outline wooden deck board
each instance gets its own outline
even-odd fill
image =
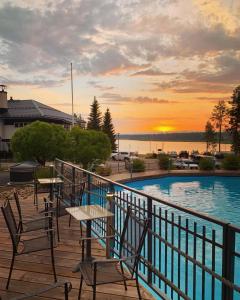
[[[0,296],[5,300],[11,299],[12,297],[26,292],[32,290],[36,290],[44,287],[53,282],[53,278],[50,255],[50,251],[46,251],[36,252],[32,254],[28,254],[17,257],[15,263],[11,281],[9,291],[5,291],[5,287],[8,275],[12,252],[12,244],[2,215],[0,211]],[[73,267],[78,263],[81,258],[81,250],[78,242],[80,235],[78,222],[73,220],[70,229],[68,226],[68,216],[60,218],[60,226],[61,240],[55,250],[55,260],[58,279],[70,281],[73,288],[69,296],[69,300],[77,299],[79,284],[79,273],[72,273]],[[103,285],[97,287],[97,300],[115,300],[138,299],[135,283],[134,281],[128,281],[128,291],[125,291],[122,283]],[[33,204],[32,196],[21,198],[21,203],[24,216],[33,216],[38,214]],[[44,294],[40,297],[34,299],[50,300],[59,299],[63,299],[63,288],[58,288]],[[105,256],[105,250],[95,240],[92,244],[92,255],[99,258]],[[84,284],[83,287],[82,299],[92,299],[92,289]],[[154,299],[142,286],[141,289],[143,299]],[[16,210],[14,200],[12,204],[16,216]],[[0,206],[3,200],[0,196]]]

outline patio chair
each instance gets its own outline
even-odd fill
[[[85,182],[75,185],[75,192],[73,196],[72,191],[72,185],[70,185],[66,187],[62,190],[62,194],[59,193],[56,198],[56,205],[57,206],[53,207],[53,202],[51,202],[46,199],[44,199],[45,203],[45,213],[48,214],[49,212],[53,214],[56,218],[56,225],[57,231],[58,241],[60,241],[59,220],[59,218],[64,216],[69,215],[66,210],[66,208],[76,206],[81,206],[82,204],[83,196],[85,188]],[[80,222],[80,233],[82,237],[82,226]],[[69,228],[71,225],[71,216],[69,216]],[[71,190],[67,189],[71,186]]]
[[[44,288],[34,291],[29,292],[24,294],[25,295],[20,295],[9,299],[9,298],[6,299],[11,300],[19,300],[32,299],[54,289],[60,287],[64,287],[64,300],[68,300],[68,298],[70,290],[71,292],[72,286],[71,282],[56,282]],[[2,300],[4,299],[0,297],[0,300]]]
[[[6,289],[8,289],[15,260],[15,257],[18,256],[44,250],[50,250],[51,254],[51,259],[53,271],[54,279],[56,283],[57,280],[54,258],[54,247],[56,246],[53,228],[52,230],[51,218],[49,218],[50,223],[49,224],[49,229],[45,231],[43,235],[35,237],[30,239],[22,240],[22,235],[17,226],[9,200],[6,200],[1,208],[9,233],[11,237],[13,250],[11,263],[7,282]]]
[[[38,195],[41,194],[50,194],[50,185],[46,185],[44,186],[39,184],[38,180],[35,176],[34,181],[34,206],[35,204],[37,211],[38,209]]]
[[[18,213],[18,231],[21,231],[19,232],[24,233],[32,231],[44,229],[48,229],[49,223],[51,220],[48,219],[53,217],[50,215],[39,217],[32,219],[27,220],[23,220],[21,207],[18,193],[17,192],[15,188],[13,193]]]
[[[126,217],[124,223],[119,243],[120,247],[119,255],[119,259],[104,259],[100,260],[96,259],[92,260],[82,260],[78,265],[81,275],[78,300],[80,300],[81,295],[83,279],[87,285],[92,287],[93,291],[93,300],[96,300],[96,286],[106,284],[118,282],[124,282],[125,291],[127,288],[126,280],[135,280],[139,299],[141,299],[141,296],[138,279],[138,267],[140,260],[140,256],[147,232],[149,223],[147,219],[140,217],[140,213],[133,211],[130,205],[127,209]],[[100,238],[82,238],[82,250],[84,253],[84,241],[91,240],[96,240]],[[104,236],[99,239],[105,239],[112,238],[112,236]]]

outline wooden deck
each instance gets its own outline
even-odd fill
[[[45,287],[49,284],[53,282],[53,278],[49,251],[37,252],[33,254],[25,255],[16,258],[10,286],[8,291],[4,290],[11,260],[12,250],[12,245],[1,211],[0,213],[0,296],[4,299],[11,299],[11,297],[27,292]],[[66,280],[71,282],[73,288],[69,295],[69,299],[77,299],[79,284],[79,273],[72,273],[73,268],[79,261],[81,256],[81,252],[78,241],[80,236],[78,222],[73,220],[70,229],[68,226],[68,216],[60,218],[60,223],[61,241],[55,250],[55,257],[58,280]],[[125,291],[122,283],[105,285],[97,287],[97,299],[106,300],[114,299],[115,300],[138,299],[134,281],[128,281],[128,291]],[[26,217],[37,215],[36,209],[33,205],[33,200],[31,196],[24,197],[26,198],[21,197],[21,201],[23,210],[23,215]],[[63,288],[58,288],[44,294],[40,297],[34,297],[34,299],[63,299]],[[92,243],[92,254],[96,257],[103,257],[106,251],[96,242]],[[82,299],[92,299],[92,289],[84,284],[83,287]],[[147,291],[141,288],[143,299],[154,299]],[[16,213],[14,200],[12,203],[15,211]],[[0,205],[2,204],[3,199],[0,199]]]

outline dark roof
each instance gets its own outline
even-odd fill
[[[4,112],[5,113],[0,113],[0,119],[35,119],[47,120],[58,121],[66,123],[71,123],[72,121],[72,116],[63,112],[60,111],[34,100],[9,100],[8,103],[8,111]]]

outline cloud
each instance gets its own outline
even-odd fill
[[[131,76],[144,76],[142,75],[147,76],[165,76],[176,75],[176,73],[174,72],[164,72],[160,70],[154,69],[150,69],[152,68],[148,69],[136,72],[136,73],[131,74]]]
[[[0,9],[0,63],[1,73],[13,84],[26,84],[38,87],[61,85],[69,78],[69,64],[72,60],[77,76],[87,77],[90,86],[103,92],[115,89],[112,85],[102,83],[101,78],[109,76],[122,75],[121,79],[128,87],[130,75],[137,83],[143,78],[141,82],[144,88],[154,78],[169,76],[170,80],[152,82],[155,91],[167,90],[178,93],[193,93],[208,92],[213,93],[217,91],[228,92],[239,80],[240,22],[234,17],[234,27],[230,23],[232,13],[224,12],[225,7],[217,4],[217,0],[212,7],[209,1],[202,1],[198,6],[197,1],[186,4],[183,0],[122,1],[100,0],[76,1],[72,0],[54,1],[50,2],[42,1],[32,4],[23,0],[16,1],[12,0],[9,4],[1,4]],[[216,6],[222,17],[217,19],[215,13],[214,20],[209,17],[206,8],[210,6],[212,15]],[[228,26],[225,26],[224,20],[228,20]]]
[[[114,88],[114,86],[109,86],[102,84],[100,83],[102,82],[96,81],[89,81],[88,84],[93,87],[102,91],[106,91],[113,90]]]
[[[162,99],[155,97],[142,96],[134,97],[124,97],[119,94],[115,93],[104,93],[99,97],[107,101],[106,102],[106,103],[117,104],[134,103],[143,104],[161,104],[180,103],[177,101],[165,99]]]
[[[45,86],[52,87],[59,86],[63,84],[64,80],[45,79],[43,78],[35,78],[27,80],[15,79],[11,79],[4,77],[0,76],[0,82],[6,85],[10,86],[14,85],[15,86],[30,86],[34,87],[41,88]]]

